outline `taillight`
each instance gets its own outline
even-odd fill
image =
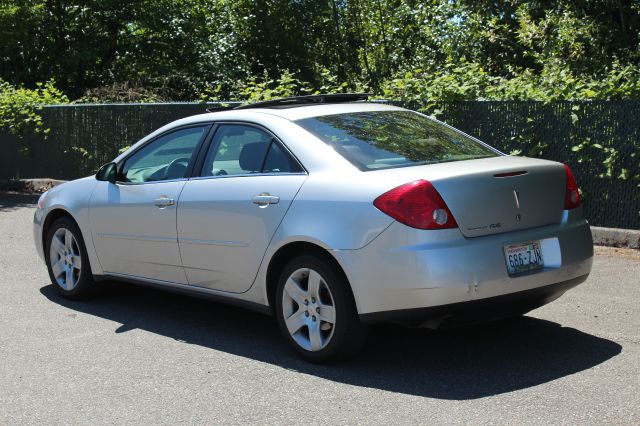
[[[421,229],[436,229],[457,228],[457,223],[440,195],[430,182],[423,180],[418,180],[397,187],[377,197],[373,203],[378,209],[402,223],[411,227]]]
[[[573,209],[579,206],[581,202],[580,194],[578,188],[575,178],[568,165],[564,164],[565,169],[566,173],[566,185],[565,208],[568,210]]]

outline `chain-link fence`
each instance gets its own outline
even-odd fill
[[[429,110],[440,119],[506,152],[567,162],[574,172],[583,192],[586,214],[593,225],[640,229],[640,182],[632,178],[640,173],[640,101],[553,102],[549,103],[522,101],[493,102],[469,101],[442,104]],[[93,173],[100,165],[109,161],[116,156],[120,148],[130,145],[153,130],[175,119],[206,112],[207,108],[214,108],[220,104],[185,103],[166,104],[128,104],[55,106],[45,107],[41,112],[45,126],[52,129],[46,141],[40,137],[25,142],[30,148],[29,153],[22,154],[17,140],[5,131],[0,131],[0,145],[4,149],[0,158],[0,178],[50,177],[64,179],[71,179]],[[420,105],[408,105],[414,109],[419,109]],[[627,176],[627,180],[619,178],[620,174]]]

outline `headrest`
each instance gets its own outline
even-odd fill
[[[268,142],[256,142],[254,143],[248,143],[243,145],[239,157],[239,165],[242,170],[249,172],[261,172],[262,164],[266,154],[266,152],[270,145]]]

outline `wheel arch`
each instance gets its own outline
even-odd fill
[[[42,250],[46,259],[47,254],[47,234],[56,220],[64,217],[69,218],[78,229],[87,254],[91,273],[93,274],[94,278],[98,275],[102,275],[102,268],[101,266],[93,245],[93,238],[90,231],[83,228],[80,224],[82,219],[78,220],[65,206],[56,205],[48,210],[46,215],[42,221],[42,227],[40,232],[40,236],[42,243]]]
[[[43,248],[46,252],[46,236],[52,224],[57,220],[63,217],[67,217],[71,219],[78,228],[81,229],[77,221],[70,212],[65,209],[57,207],[50,210],[45,217],[43,223],[41,236]],[[86,246],[86,239],[83,234],[83,238],[85,241]]]
[[[279,248],[270,259],[266,273],[266,292],[268,305],[273,310],[275,306],[275,295],[278,284],[278,280],[283,269],[291,259],[303,254],[314,254],[326,260],[335,266],[346,282],[353,302],[357,310],[357,302],[355,298],[352,286],[344,269],[340,263],[330,251],[315,243],[304,241],[294,241],[286,244]]]
[[[50,209],[47,213],[42,222],[41,238],[43,251],[44,255],[47,256],[47,242],[46,237],[50,228],[56,220],[65,217],[70,219],[76,226],[80,232],[86,252],[87,250],[88,259],[92,274],[95,274],[96,269],[101,271],[97,258],[94,258],[95,252],[94,252],[92,239],[90,234],[85,233],[74,215],[65,208],[57,206]]]

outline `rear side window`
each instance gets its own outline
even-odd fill
[[[295,173],[303,171],[298,164],[270,134],[256,127],[239,124],[221,124],[215,134],[212,143],[204,161],[201,176],[242,175],[260,173]]]
[[[461,133],[412,111],[374,111],[331,115],[307,118],[295,122],[332,147],[346,159],[362,171],[455,161],[498,156],[497,152]]]
[[[290,156],[280,144],[275,141],[273,141],[267,154],[263,168],[263,173],[299,173],[304,171],[299,164]]]

